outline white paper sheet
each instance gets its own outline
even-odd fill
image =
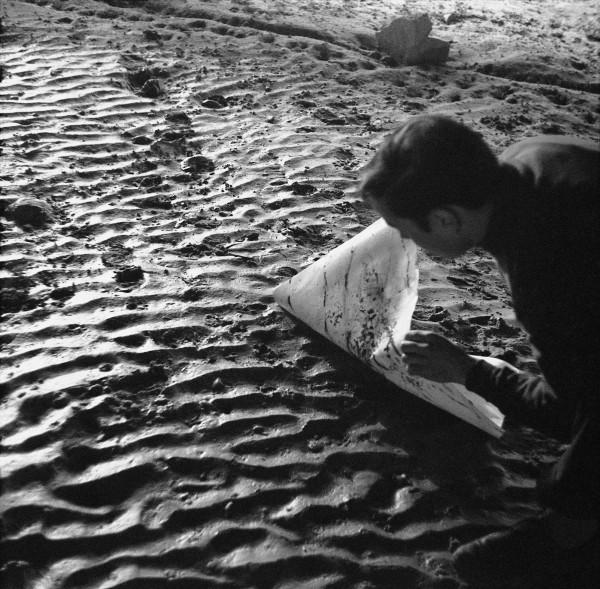
[[[501,437],[503,416],[497,408],[460,385],[449,383],[442,384],[409,375],[398,351],[398,344],[410,328],[411,318],[417,302],[418,284],[418,271],[416,265],[416,247],[412,241],[402,239],[398,231],[379,220],[351,239],[333,250],[275,289],[274,298],[281,306],[316,331],[361,360],[401,388],[451,413],[496,437]]]

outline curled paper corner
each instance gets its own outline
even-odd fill
[[[386,340],[382,340],[372,355],[369,363],[375,371],[380,373],[400,388],[416,395],[496,437],[501,437],[504,432],[503,427],[504,416],[496,406],[457,383],[440,383],[409,374],[407,367],[402,359],[399,344],[404,334],[397,332],[392,334]],[[496,365],[507,364],[503,361],[484,357],[472,356]]]
[[[383,220],[379,220],[348,241],[333,250],[291,278],[279,285],[273,292],[274,299],[278,304],[317,331],[346,350],[348,342],[364,351],[359,355],[366,360],[370,355],[374,346],[391,327],[407,316],[406,305],[409,291],[414,293],[415,305],[418,280],[418,271],[416,265],[416,248],[411,241],[402,239],[398,231],[388,226]],[[409,323],[414,305],[408,316]],[[365,340],[358,346],[360,339]]]
[[[277,287],[273,293],[275,301],[290,313],[343,349],[358,358],[399,387],[449,412],[496,437],[502,436],[502,415],[497,408],[459,384],[438,383],[410,375],[400,357],[398,345],[409,330],[418,295],[418,276],[416,247],[413,242],[402,238],[399,232],[380,219],[300,272]]]

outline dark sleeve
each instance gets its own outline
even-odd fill
[[[559,399],[554,391],[542,376],[538,376],[517,370],[509,366],[495,366],[483,360],[479,360],[468,372],[465,387],[492,403],[510,419],[538,430],[559,440],[569,441],[572,430],[573,414]]]

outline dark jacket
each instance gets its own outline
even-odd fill
[[[509,281],[516,316],[527,331],[536,350],[543,377],[493,367],[481,361],[469,372],[465,386],[493,403],[508,416],[562,440],[570,439],[581,416],[593,413],[600,417],[600,153],[597,145],[573,138],[544,136],[524,140],[508,148],[500,157],[508,186],[505,196],[496,203],[483,247],[493,254]]]

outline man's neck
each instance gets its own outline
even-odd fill
[[[500,166],[501,170],[497,178],[497,184],[494,186],[487,203],[484,207],[482,223],[484,230],[478,243],[482,247],[495,255],[502,239],[504,216],[514,207],[515,197],[518,193],[522,184],[521,176],[517,168],[509,164],[501,163]]]
[[[467,220],[469,231],[474,246],[482,245],[489,231],[490,224],[496,204],[495,204],[494,200],[490,200],[477,209],[470,211]]]

